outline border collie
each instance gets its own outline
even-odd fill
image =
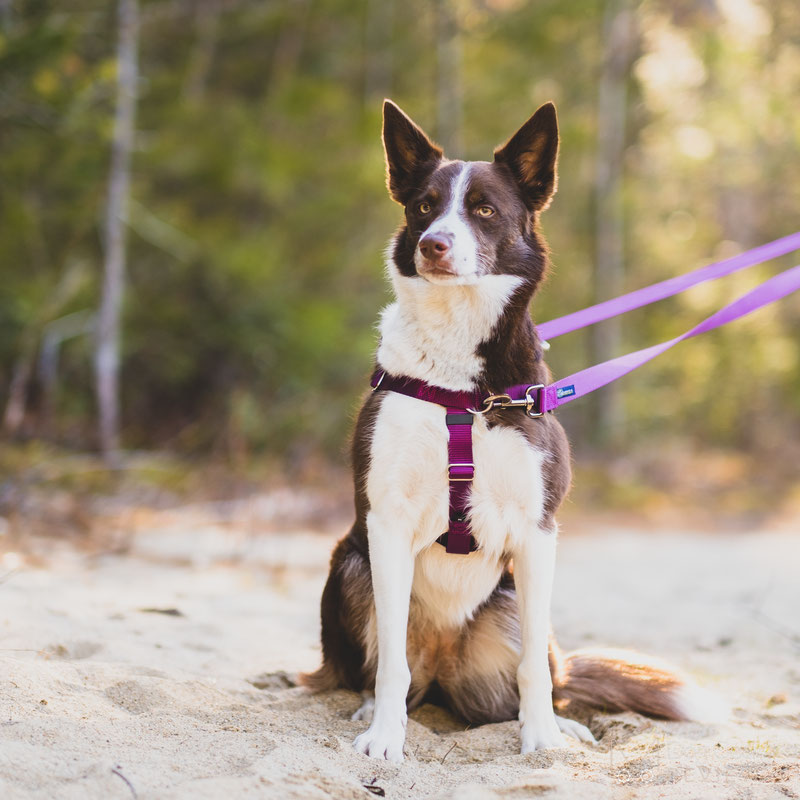
[[[335,549],[321,603],[323,665],[300,680],[314,691],[343,687],[363,693],[363,704],[352,717],[371,723],[353,744],[362,754],[397,762],[402,761],[408,711],[426,700],[440,703],[472,725],[520,718],[522,753],[565,745],[564,733],[588,743],[595,739],[585,725],[556,715],[554,707],[574,700],[609,711],[632,710],[672,720],[701,717],[702,691],[671,670],[634,654],[598,651],[561,653],[550,631],[550,607],[557,537],[555,516],[571,482],[569,446],[562,427],[552,413],[534,419],[517,409],[476,414],[471,428],[474,468],[466,517],[476,550],[461,555],[450,552],[438,542],[450,522],[446,407],[393,391],[372,391],[363,402],[353,437],[356,523]],[[451,161],[397,105],[384,102],[383,137],[391,198],[404,207],[405,219],[389,246],[387,262],[396,300],[382,312],[376,369],[439,389],[488,396],[516,384],[546,384],[550,376],[529,311],[530,302],[548,267],[548,250],[539,228],[539,217],[556,191],[559,138],[554,104],[545,104],[486,162]]]

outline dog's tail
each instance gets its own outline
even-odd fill
[[[673,720],[689,720],[703,722],[715,722],[724,720],[728,713],[723,702],[713,693],[703,689],[673,667],[653,658],[624,650],[587,649],[574,651],[556,659],[554,674],[554,700],[576,701],[608,712],[635,711],[649,716]]]
[[[298,680],[299,685],[303,686],[314,692],[328,691],[339,687],[342,685],[334,667],[332,667],[328,661],[324,661],[321,667],[315,671],[310,673],[299,673]]]

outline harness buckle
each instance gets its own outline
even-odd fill
[[[525,395],[525,411],[528,416],[532,418],[542,417],[544,415],[543,406],[543,399],[544,384],[530,385],[526,390]],[[536,396],[534,397],[530,394],[536,390]]]
[[[383,370],[380,377],[376,383],[372,388],[373,393],[377,391],[387,374],[385,370]]]
[[[497,408],[523,407],[527,415],[533,419],[544,416],[543,405],[543,383],[527,386],[524,397],[519,399],[512,399],[509,394],[495,394],[485,398],[483,402],[484,408],[480,410],[466,409],[471,413],[477,415],[484,415]]]
[[[483,415],[489,412],[495,408],[500,408],[514,405],[514,402],[509,394],[497,394],[486,397],[483,401],[484,408],[481,410],[476,410],[469,408],[466,410],[475,415]]]
[[[471,481],[474,479],[475,469],[474,463],[452,463],[448,465],[448,479],[451,482],[466,481]],[[463,473],[458,473],[454,474],[453,469],[469,470],[469,474]]]

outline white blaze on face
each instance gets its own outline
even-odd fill
[[[455,278],[426,274],[426,280],[438,283],[474,283],[479,276],[478,242],[467,220],[467,211],[465,205],[465,199],[470,173],[470,164],[464,163],[453,178],[449,205],[443,214],[433,221],[420,238],[429,235],[444,235],[452,239],[452,247],[445,259],[455,273]],[[418,272],[424,271],[425,259],[417,246],[414,257]]]

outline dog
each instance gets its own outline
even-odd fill
[[[565,745],[565,734],[587,743],[596,741],[587,726],[554,713],[572,700],[608,711],[631,710],[674,721],[707,717],[708,696],[679,673],[652,660],[623,652],[583,651],[562,655],[550,630],[550,608],[557,539],[555,515],[571,484],[570,450],[565,432],[553,414],[529,415],[517,409],[471,408],[472,473],[465,517],[476,550],[456,554],[440,543],[443,532],[453,528],[448,409],[440,404],[382,388],[378,376],[357,417],[352,446],[356,521],[334,550],[321,604],[322,667],[300,680],[313,691],[347,688],[362,693],[363,703],[352,717],[370,724],[353,744],[360,753],[395,762],[402,762],[408,712],[424,701],[438,702],[472,725],[519,718],[522,753]],[[543,104],[507,142],[495,150],[493,162],[451,160],[395,103],[384,101],[383,136],[389,194],[404,208],[405,218],[387,250],[387,267],[397,300],[382,311],[375,373],[449,392],[488,397],[514,384],[543,385],[550,377],[528,306],[548,267],[548,251],[538,220],[556,192],[559,137],[555,105]]]

